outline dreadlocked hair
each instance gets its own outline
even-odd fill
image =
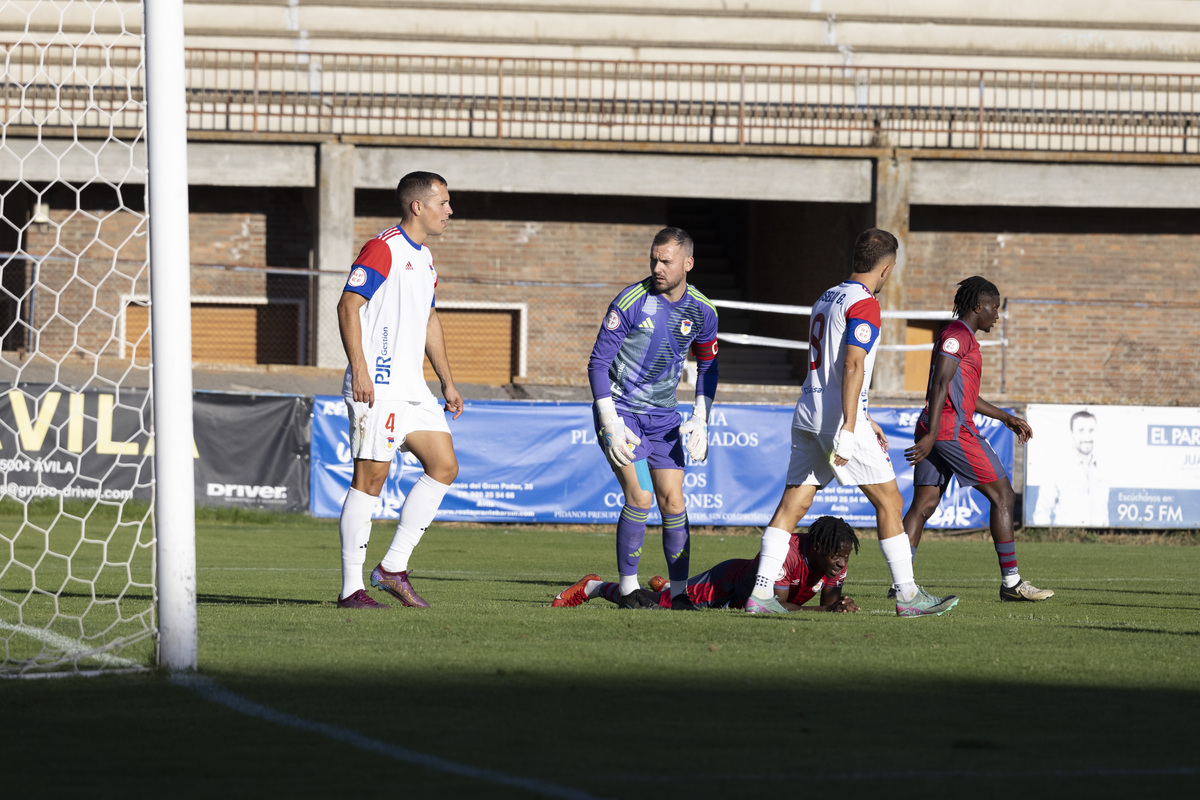
[[[841,518],[827,515],[817,519],[808,529],[809,541],[814,549],[826,555],[834,555],[847,547],[852,546],[857,555],[859,547],[859,542],[853,528]]]
[[[973,311],[978,304],[981,297],[1000,297],[997,287],[985,278],[978,276],[972,276],[958,283],[958,289],[954,297],[953,310],[955,316],[961,318],[967,313]]]

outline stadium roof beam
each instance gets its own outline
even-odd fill
[[[475,191],[586,195],[712,198],[742,193],[749,199],[818,202],[870,203],[872,195],[872,161],[866,158],[808,159],[768,157],[529,151],[468,149],[359,147],[357,154],[357,172],[361,188],[394,188],[396,173],[395,163],[401,152],[407,163],[437,164],[444,175],[453,175],[454,190]]]

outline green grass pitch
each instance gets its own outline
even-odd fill
[[[600,599],[573,609],[550,609],[552,595],[590,571],[614,577],[612,531],[432,526],[413,558],[414,583],[433,608],[350,613],[334,607],[339,584],[337,522],[285,516],[204,513],[197,532],[201,674],[255,705],[257,717],[211,701],[157,674],[0,682],[0,785],[5,797],[48,797],[85,791],[91,797],[125,797],[150,792],[175,798],[228,796],[594,797],[1021,797],[1191,797],[1200,786],[1196,730],[1200,708],[1200,547],[1020,541],[1017,551],[1023,576],[1058,593],[1043,604],[1002,604],[997,599],[998,572],[991,544],[974,536],[926,541],[916,563],[918,579],[934,593],[958,593],[960,605],[942,618],[898,619],[885,599],[887,571],[870,530],[850,565],[847,591],[864,609],[857,615],[800,614],[758,619],[731,610],[688,613],[622,611]],[[727,558],[754,555],[756,537],[707,535],[693,537],[692,572]],[[643,581],[665,568],[653,528],[643,558]],[[392,526],[376,523],[367,568],[386,550]],[[445,760],[432,766],[394,760],[398,750]],[[306,730],[261,716],[263,707],[308,723]],[[329,735],[333,730],[375,744],[367,749]]]

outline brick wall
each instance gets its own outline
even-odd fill
[[[303,190],[274,188],[242,189],[207,187],[193,187],[189,194],[189,220],[193,269],[192,290],[194,295],[253,299],[304,296],[307,291],[307,280],[261,274],[210,269],[206,265],[308,269],[310,252],[314,244],[314,228],[305,205]]]
[[[1002,365],[1006,371],[1006,396],[1012,401],[1200,405],[1200,316],[1200,283],[1194,259],[1200,234],[1115,232],[1070,233],[1056,230],[1030,233],[943,232],[923,231],[910,234],[906,282],[909,308],[951,309],[957,281],[978,273],[994,282],[1008,301],[1007,356],[998,347],[985,349],[983,395],[999,395]],[[1000,338],[1000,324],[980,338]]]
[[[990,278],[1009,301],[1008,349],[986,348],[983,394],[1011,401],[1200,405],[1200,284],[1193,258],[1200,241],[1200,224],[1191,213],[1160,211],[933,209],[914,207],[905,280],[909,309],[950,309],[956,282],[975,273]],[[528,303],[527,378],[532,382],[580,382],[603,311],[618,289],[645,276],[650,239],[667,220],[667,201],[648,199],[451,193],[456,215],[446,236],[430,242],[442,280],[438,298],[443,301]],[[123,197],[107,186],[78,193],[59,188],[45,195],[52,223],[27,226],[24,249],[48,257],[39,267],[34,306],[41,347],[55,357],[69,352],[115,355],[119,348],[120,297],[147,295],[141,187],[129,187]],[[862,207],[751,203],[746,208],[746,287],[752,300],[805,304],[843,275],[850,241],[864,223]],[[191,193],[191,259],[195,265],[306,267],[314,238],[308,203],[302,190],[194,188]],[[196,295],[257,298],[306,295],[307,280],[195,268],[192,287]],[[390,192],[359,191],[354,236],[361,242],[396,221]],[[794,324],[775,319],[757,331],[794,339]],[[16,294],[29,276],[14,279],[15,262],[5,269],[4,285]],[[999,338],[1000,326],[984,338]]]
[[[34,346],[53,359],[72,354],[84,356],[117,355],[120,347],[121,298],[147,292],[145,260],[148,243],[141,187],[127,187],[122,194],[111,187],[92,186],[77,193],[59,186],[44,195],[49,223],[31,223],[24,233],[24,248],[29,254],[44,257],[37,267],[26,271],[25,281],[27,297],[33,308]]]
[[[55,359],[67,354],[117,356],[120,352],[122,298],[148,298],[149,290],[145,265],[148,242],[145,224],[143,186],[128,186],[120,193],[109,187],[91,187],[78,193],[56,186],[44,196],[50,223],[29,225],[24,234],[24,250],[43,257],[33,289],[34,322],[40,351]],[[190,252],[193,296],[256,301],[271,297],[305,297],[307,279],[212,269],[211,265],[255,267],[306,267],[313,237],[301,190],[192,188],[189,194]],[[27,288],[34,277],[28,271],[23,281]]]
[[[651,239],[664,224],[665,205],[657,201],[627,198],[571,198],[452,192],[451,204],[456,211],[446,235],[428,241],[439,275],[438,302],[526,302],[529,308],[526,376],[531,383],[585,382],[586,364],[607,305],[621,288],[646,276]],[[394,207],[387,192],[358,192],[355,237],[360,242],[398,221],[385,213]],[[518,281],[549,283],[554,285],[503,285]]]

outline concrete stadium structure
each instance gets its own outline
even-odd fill
[[[343,363],[332,307],[360,241],[393,221],[389,190],[411,168],[447,175],[457,213],[449,234],[432,246],[442,275],[438,302],[463,323],[452,357],[471,378],[494,383],[582,383],[588,350],[608,298],[642,275],[650,236],[665,223],[690,229],[700,245],[694,283],[713,298],[804,305],[841,276],[854,233],[873,224],[896,232],[904,244],[900,269],[882,297],[887,310],[948,310],[956,281],[973,274],[987,275],[1009,299],[1005,347],[988,349],[984,395],[1017,401],[1197,404],[1200,400],[1200,278],[1192,260],[1200,235],[1199,5],[1178,0],[1126,4],[926,1],[885,5],[864,0],[724,3],[716,0],[660,0],[651,7],[628,0],[217,2],[187,1],[193,300],[210,315],[250,308],[247,331],[287,328],[293,340],[236,351],[214,342],[210,358],[335,367]],[[104,126],[121,127],[121,113],[71,128],[49,112],[37,121],[7,118],[0,172],[7,220],[0,247],[44,255],[38,275],[6,266],[3,284],[10,298],[28,298],[32,287],[58,299],[53,312],[16,303],[4,313],[52,341],[56,315],[72,321],[65,347],[95,326],[99,342],[118,324],[133,331],[146,286],[126,281],[109,289],[99,272],[79,290],[80,255],[97,229],[109,248],[97,269],[144,258],[144,237],[121,222],[121,208],[138,208],[145,153],[107,147]],[[727,345],[722,378],[735,383],[794,384],[804,376],[803,352]],[[115,3],[60,29],[40,28],[37,14],[0,23],[54,46],[87,45],[91,28],[140,30],[135,5]],[[881,356],[876,389],[896,398],[921,394],[928,357],[919,352]],[[735,311],[723,314],[723,330],[786,339],[803,339],[807,318]],[[928,342],[934,322],[896,319],[886,325],[885,342]],[[72,186],[89,178],[98,160],[126,178],[124,189]],[[109,316],[79,322],[98,301]]]

